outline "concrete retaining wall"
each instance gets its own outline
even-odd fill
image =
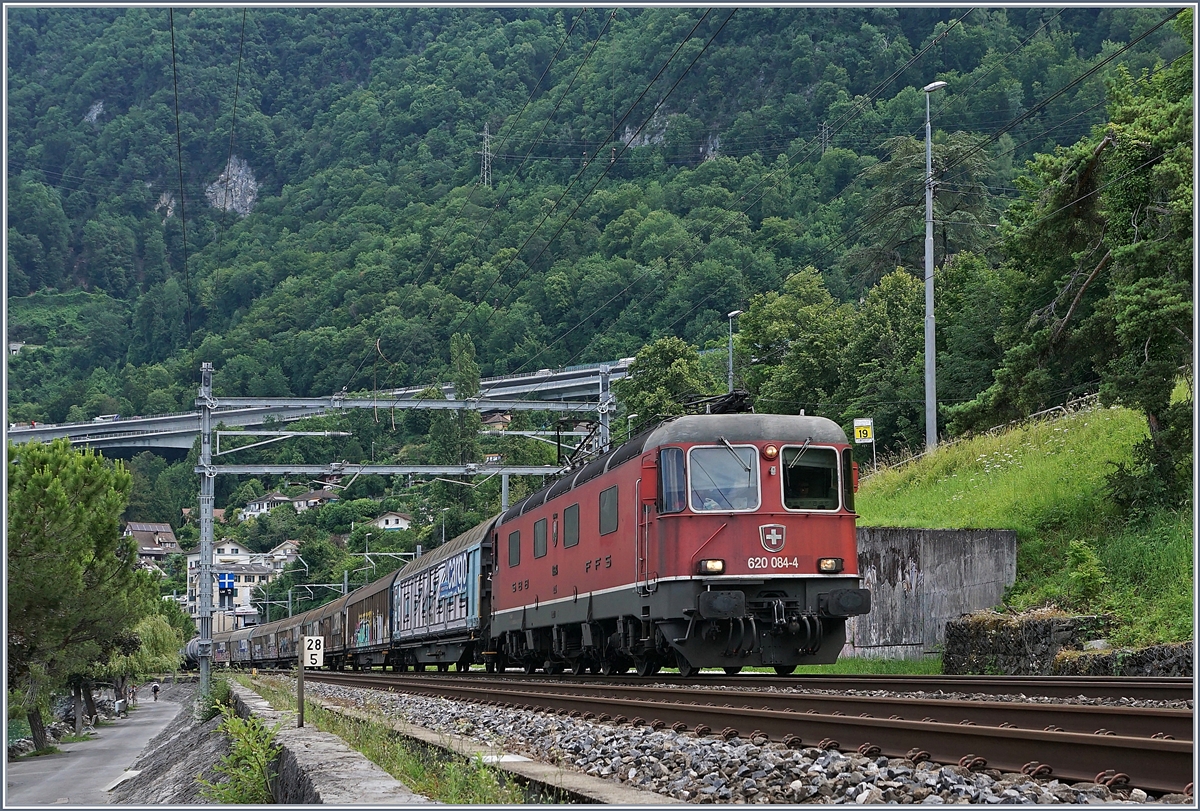
[[[900,658],[915,658],[935,652],[945,641],[945,622],[969,612],[1001,604],[1005,589],[1016,580],[1016,533],[1009,530],[950,530],[862,527],[858,528],[859,566],[864,586],[872,592],[871,614],[849,620],[843,655]]]
[[[415,793],[335,736],[312,727],[297,728],[295,712],[276,712],[263,698],[235,683],[231,683],[237,713],[244,718],[254,714],[269,727],[279,724],[276,740],[282,750],[273,768],[277,775],[273,787],[276,804],[315,804],[391,806],[432,803],[429,799]]]

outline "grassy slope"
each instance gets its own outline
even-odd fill
[[[1129,460],[1132,445],[1147,434],[1144,419],[1128,409],[1099,408],[940,448],[928,458],[865,478],[856,502],[862,525],[949,528],[1006,528],[1018,532],[1018,573],[1005,602],[1016,609],[1053,603],[1070,610],[1111,612],[1121,623],[1111,637],[1115,645],[1139,645],[1190,640],[1193,635],[1193,533],[1191,509],[1158,514],[1146,524],[1129,526],[1115,517],[1104,492],[1104,478],[1115,462]],[[1071,540],[1084,540],[1098,556],[1108,582],[1100,596],[1088,602],[1072,586],[1067,553]]]

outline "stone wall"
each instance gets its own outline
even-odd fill
[[[1087,642],[1102,639],[1109,626],[1110,618],[1103,616],[1071,616],[1057,610],[1045,609],[1020,615],[1002,614],[991,611],[982,611],[947,622],[943,658],[943,672],[947,674],[1028,675],[1049,675],[1053,673],[1056,657],[1063,651],[1082,651]]]
[[[945,639],[946,622],[965,613],[1001,604],[1005,589],[1014,582],[1016,573],[1016,533],[1008,530],[946,530],[868,527],[858,528],[859,568],[864,587],[872,592],[872,608],[868,616],[852,618],[847,625],[847,642],[842,655],[909,658],[936,653]]]
[[[1194,647],[1192,642],[1152,646],[1140,649],[1122,649],[1093,652],[1060,651],[1054,660],[1052,670],[1055,675],[1078,675],[1082,676],[1105,675],[1130,676],[1172,676],[1193,677]]]

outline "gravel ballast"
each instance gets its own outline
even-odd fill
[[[990,770],[974,772],[960,766],[810,748],[791,749],[760,736],[752,740],[708,738],[645,727],[618,726],[551,713],[494,707],[425,697],[314,683],[308,683],[305,690],[330,702],[394,718],[432,730],[466,737],[522,755],[689,802],[702,803],[869,803],[932,804],[965,803],[1008,804],[1193,802],[1181,793],[1154,799],[1139,789],[1116,790],[1090,783],[1070,783]],[[1023,700],[1019,697],[995,696],[995,700]]]

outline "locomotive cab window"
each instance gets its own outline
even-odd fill
[[[535,558],[539,558],[544,557],[547,553],[547,519],[543,518],[535,522],[533,534],[533,553]]]
[[[573,547],[579,543],[579,504],[577,503],[565,508],[563,515],[563,547]]]
[[[839,506],[838,473],[839,461],[837,451],[830,448],[816,448],[809,446],[787,446],[782,449],[780,460],[782,472],[783,498],[785,508],[795,510],[837,510]]]
[[[618,526],[618,489],[616,485],[601,492],[599,498],[599,529],[601,535],[606,535],[616,531]]]
[[[686,506],[686,485],[683,449],[675,447],[662,448],[659,454],[659,481],[660,487],[658,511],[663,514],[682,512]]]
[[[510,568],[517,566],[520,561],[520,531],[514,531],[508,535],[508,564]]]
[[[692,448],[688,453],[688,471],[692,509],[697,512],[756,510],[759,504],[758,479],[758,449],[751,445],[720,445],[714,448]]]

